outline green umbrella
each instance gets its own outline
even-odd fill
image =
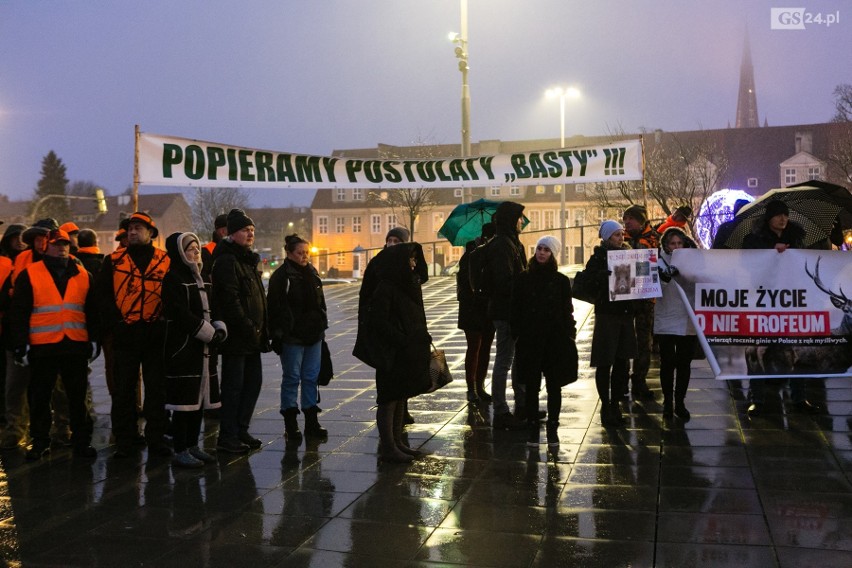
[[[473,202],[460,204],[454,208],[447,219],[438,231],[438,236],[447,239],[453,246],[463,246],[481,235],[483,225],[491,221],[493,215],[497,208],[502,202],[489,200],[482,198]],[[524,217],[523,227],[529,223],[528,219]]]

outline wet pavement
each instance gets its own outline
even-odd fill
[[[810,399],[822,404],[825,412],[813,417],[794,413],[786,392],[767,400],[768,413],[750,422],[743,390],[714,380],[704,361],[695,361],[687,403],[693,420],[664,425],[659,401],[631,404],[627,429],[605,430],[600,426],[593,375],[587,364],[593,322],[588,305],[577,302],[582,378],[564,389],[558,452],[526,448],[526,432],[492,432],[488,407],[467,405],[463,377],[464,336],[456,327],[454,280],[438,277],[424,287],[431,334],[446,352],[457,381],[439,391],[410,401],[416,424],[407,427],[409,443],[430,455],[407,466],[382,464],[378,459],[372,371],[351,356],[356,324],[358,284],[327,287],[331,324],[328,336],[337,376],[322,393],[320,422],[331,432],[327,441],[287,449],[278,412],[280,366],[273,353],[264,357],[264,384],[251,432],[264,442],[262,449],[245,456],[219,455],[219,462],[199,470],[180,470],[141,449],[136,459],[111,458],[108,398],[101,359],[95,362],[92,382],[96,413],[96,460],[80,460],[61,448],[39,462],[26,463],[23,451],[3,451],[0,475],[0,554],[8,566],[145,566],[418,567],[439,566],[517,567],[571,566],[594,567],[851,567],[852,559],[852,381],[844,379],[808,384]],[[215,449],[216,421],[205,421],[205,447]],[[656,368],[648,382],[659,394]]]

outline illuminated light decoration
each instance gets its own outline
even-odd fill
[[[695,236],[704,248],[711,248],[714,239],[719,226],[723,223],[734,218],[733,208],[737,200],[747,200],[750,204],[756,198],[743,190],[729,189],[722,189],[710,195],[700,206],[698,216],[694,224]]]

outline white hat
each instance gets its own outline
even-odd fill
[[[606,220],[601,224],[599,232],[599,236],[605,241],[609,240],[613,233],[619,230],[623,230],[623,226],[617,221],[613,220]]]
[[[537,242],[537,246],[544,246],[548,248],[554,255],[559,255],[561,251],[561,243],[555,236],[547,235],[540,238]]]

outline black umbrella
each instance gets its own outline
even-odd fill
[[[821,183],[831,187],[817,186],[818,179],[798,186],[771,190],[750,204],[743,207],[735,219],[736,225],[725,243],[729,248],[736,249],[742,248],[744,238],[758,227],[764,218],[767,204],[775,200],[783,201],[789,208],[791,221],[800,224],[805,231],[804,247],[808,247],[830,238],[846,215],[852,215],[852,197],[844,187]],[[846,195],[835,189],[832,187],[840,188]],[[849,198],[848,207],[843,203]]]

